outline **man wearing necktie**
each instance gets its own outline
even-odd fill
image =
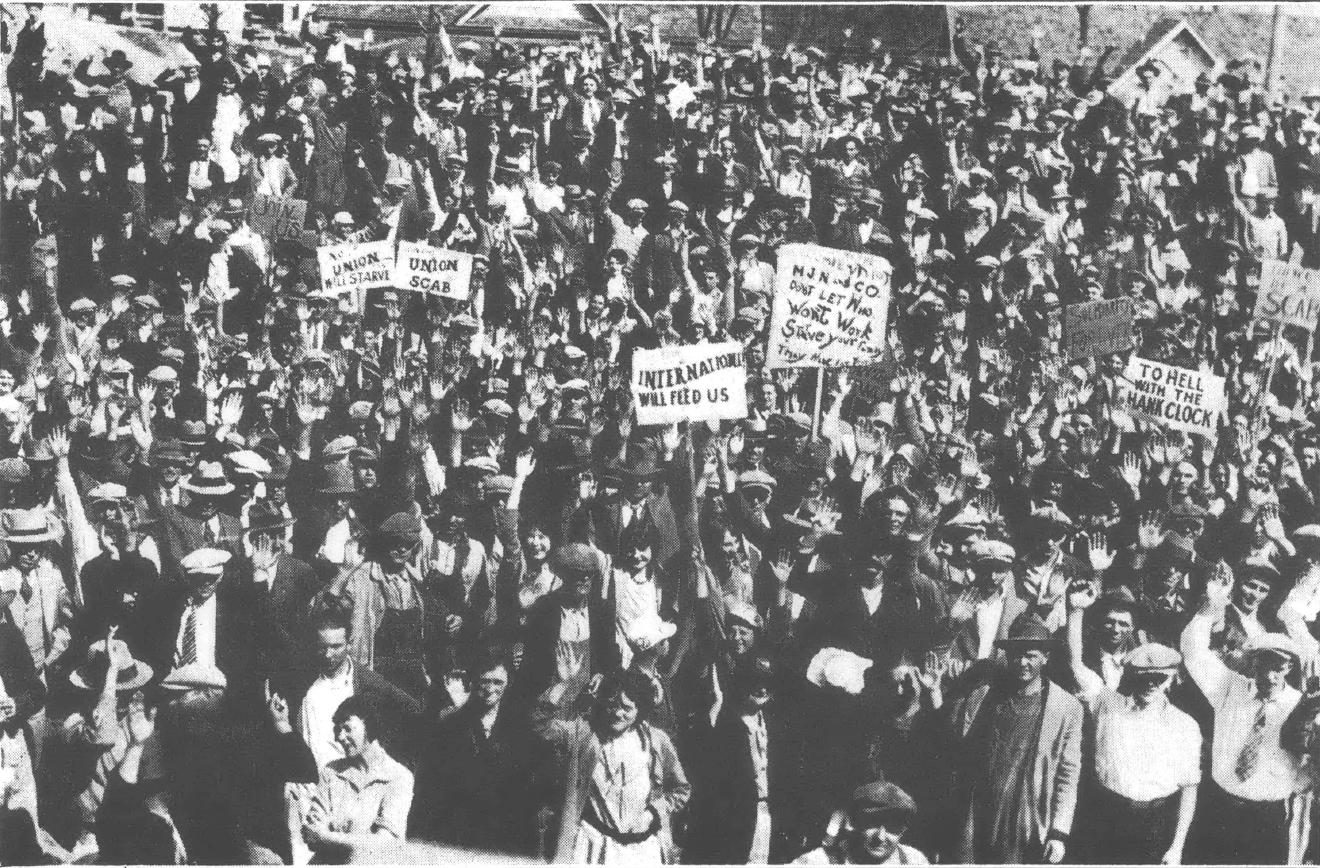
[[[1299,754],[1284,747],[1280,741],[1280,730],[1301,699],[1301,693],[1287,681],[1301,660],[1292,639],[1280,633],[1265,633],[1252,638],[1246,647],[1253,678],[1231,670],[1209,645],[1213,625],[1222,618],[1233,591],[1232,577],[1216,575],[1207,585],[1205,603],[1183,631],[1181,645],[1187,670],[1215,712],[1210,782],[1193,833],[1193,852],[1211,862],[1259,864],[1299,863],[1307,837],[1294,817],[1301,795],[1312,787],[1312,775]]]

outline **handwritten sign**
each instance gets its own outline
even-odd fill
[[[635,350],[633,355],[632,386],[638,425],[668,424],[685,420],[741,419],[747,417],[746,374],[743,346],[736,342],[718,343]]]
[[[1063,309],[1062,323],[1064,355],[1069,359],[1076,359],[1122,352],[1133,348],[1133,302],[1128,297],[1069,305]]]
[[[882,257],[831,249],[809,244],[790,244],[780,247],[774,287],[774,300],[767,367],[853,367],[879,362],[886,352],[886,327],[891,287],[892,266]]]
[[[302,240],[308,203],[304,200],[257,194],[249,209],[249,221],[254,231],[272,243],[288,239]]]
[[[457,251],[433,247],[424,243],[410,242],[400,242],[395,264],[393,284],[398,289],[410,290],[447,298],[465,300],[469,298],[473,259],[472,255]]]
[[[331,245],[317,248],[321,290],[341,294],[352,291],[391,287],[395,260],[393,247],[387,240],[373,242]]]
[[[1128,364],[1121,382],[1120,401],[1130,413],[1169,428],[1204,435],[1212,441],[1216,438],[1219,421],[1227,412],[1224,377],[1133,357]]]
[[[1314,332],[1320,315],[1320,270],[1311,269],[1275,260],[1265,260],[1262,264],[1260,283],[1254,311],[1254,318],[1298,326]]]

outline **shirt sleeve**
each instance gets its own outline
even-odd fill
[[[1176,709],[1180,724],[1176,728],[1177,737],[1172,745],[1176,748],[1177,776],[1180,787],[1198,786],[1202,778],[1201,759],[1203,738],[1198,725],[1191,717]]]
[[[1213,619],[1210,613],[1202,611],[1193,617],[1183,632],[1180,643],[1185,665],[1193,680],[1211,705],[1216,708],[1221,705],[1232,683],[1234,674],[1210,647],[1210,637]]]
[[[413,798],[414,778],[411,772],[401,768],[399,777],[389,783],[383,798],[377,818],[372,828],[373,834],[386,833],[401,841],[406,837],[408,816]]]

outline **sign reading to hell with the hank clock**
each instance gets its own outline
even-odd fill
[[[474,260],[472,255],[458,251],[433,247],[424,243],[400,242],[395,264],[394,285],[397,289],[416,291],[451,299],[468,300],[470,293],[470,286]]]
[[[747,414],[746,383],[747,377],[743,346],[735,341],[726,343],[670,346],[657,349],[640,349],[633,352],[632,387],[638,425],[659,425],[677,422],[745,418]]]
[[[1224,377],[1134,357],[1130,361],[1121,380],[1120,400],[1129,412],[1168,428],[1204,435],[1213,442],[1216,438],[1219,422],[1227,412]]]
[[[790,244],[779,247],[767,367],[852,367],[874,364],[886,353],[886,327],[891,288],[892,266],[881,257],[805,244]]]

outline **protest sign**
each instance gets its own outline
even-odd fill
[[[392,244],[386,240],[361,243],[351,243],[317,247],[321,290],[341,294],[351,291],[391,287],[394,265],[394,252]]]
[[[287,239],[301,240],[303,233],[308,203],[304,200],[257,194],[249,209],[249,221],[254,231],[272,244]]]
[[[452,250],[433,247],[424,243],[410,242],[400,242],[395,264],[393,284],[398,289],[416,291],[447,298],[465,300],[469,299],[473,257],[469,254]]]
[[[886,352],[886,325],[890,296],[892,266],[882,257],[826,248],[809,244],[790,244],[779,247],[767,367],[848,367],[866,365],[879,361]]]
[[[638,425],[668,424],[688,420],[740,419],[747,416],[746,382],[747,376],[742,345],[736,342],[729,343],[673,346],[656,349],[640,349],[633,352],[632,387]]]
[[[1320,270],[1311,269],[1275,260],[1265,260],[1262,264],[1260,283],[1254,311],[1254,318],[1300,326],[1314,333],[1320,314]]]
[[[1204,435],[1214,441],[1220,420],[1227,412],[1224,377],[1133,357],[1125,370],[1120,401],[1131,414],[1147,419],[1168,428]]]
[[[1062,322],[1063,336],[1063,355],[1069,359],[1076,359],[1122,352],[1133,348],[1133,301],[1129,298],[1119,298],[1068,305],[1063,310]]]

